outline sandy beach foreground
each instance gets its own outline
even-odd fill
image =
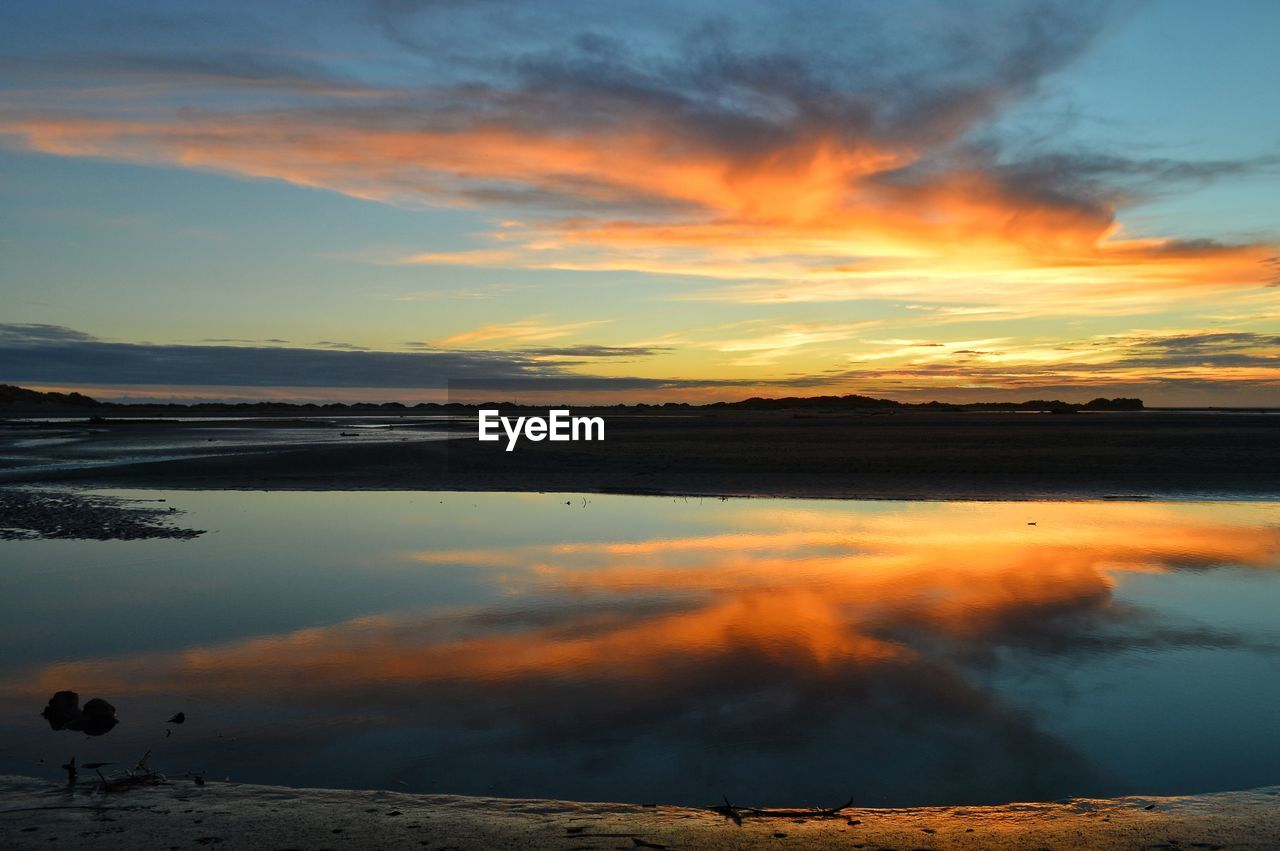
[[[6,848],[78,847],[83,848],[443,848],[466,849],[525,848],[588,849],[681,848],[740,849],[791,847],[818,848],[929,848],[996,849],[1075,848],[1280,848],[1280,787],[1182,797],[1131,797],[983,807],[941,807],[890,809],[846,808],[834,815],[787,813],[743,816],[740,823],[711,810],[674,807],[287,788],[211,782],[201,786],[184,780],[105,794],[84,783],[75,792],[41,779],[0,776],[0,835]]]

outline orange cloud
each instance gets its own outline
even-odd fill
[[[1078,197],[986,167],[948,166],[937,151],[906,138],[855,137],[819,127],[759,149],[736,150],[691,137],[676,125],[624,113],[605,126],[586,128],[529,127],[501,118],[438,119],[439,126],[404,126],[384,116],[346,120],[309,112],[126,119],[85,116],[11,114],[0,120],[0,133],[23,147],[54,154],[169,164],[324,188],[386,203],[509,203],[514,198],[582,207],[643,208],[642,219],[593,215],[506,223],[491,234],[492,247],[406,256],[404,263],[495,265],[588,270],[624,270],[772,281],[728,286],[709,297],[731,301],[768,303],[877,297],[1050,303],[1060,310],[1072,296],[1089,311],[1139,296],[1167,298],[1178,293],[1257,287],[1269,281],[1274,247],[1126,238],[1116,219],[1120,198]]]
[[[568,337],[581,330],[607,323],[611,320],[596,320],[571,323],[550,323],[540,318],[535,317],[506,323],[492,323],[452,335],[438,341],[440,346],[464,345],[481,342],[500,341],[513,344],[524,344],[541,342]]]

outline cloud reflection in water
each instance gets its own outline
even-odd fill
[[[1097,503],[861,506],[752,502],[718,515],[717,528],[669,537],[438,549],[406,553],[382,570],[480,570],[495,590],[488,604],[426,613],[401,611],[356,618],[329,626],[186,649],[52,664],[19,685],[22,692],[45,695],[70,683],[83,690],[146,701],[184,694],[235,708],[244,737],[266,753],[289,738],[294,760],[310,748],[347,753],[337,739],[359,741],[376,785],[390,775],[447,791],[706,803],[723,791],[736,799],[802,805],[854,796],[867,803],[998,801],[1112,792],[1133,781],[1098,767],[1086,742],[1054,728],[1050,703],[1075,701],[1074,673],[1132,655],[1232,651],[1274,652],[1271,638],[1207,618],[1179,615],[1119,592],[1133,578],[1187,575],[1221,568],[1270,576],[1280,562],[1278,529],[1235,506]]]

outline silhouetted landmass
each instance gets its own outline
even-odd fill
[[[0,409],[26,406],[58,408],[56,407],[82,408],[102,406],[101,402],[76,392],[68,393],[46,392],[36,391],[12,385],[0,384]]]
[[[1280,416],[1258,410],[1210,411],[1145,409],[1138,399],[1099,399],[1083,404],[1048,401],[954,405],[939,403],[910,404],[861,396],[755,399],[698,406],[678,403],[585,409],[606,419],[605,441],[523,442],[516,451],[476,439],[475,404],[193,405],[31,404],[24,391],[6,387],[5,394],[25,401],[0,408],[0,483],[65,483],[182,488],[489,490],[931,499],[1154,497],[1280,498]],[[544,409],[493,402],[511,416]]]
[[[473,416],[365,415],[357,427],[322,416],[266,417],[250,421],[213,417],[190,422],[174,418],[118,417],[91,423],[9,419],[0,430],[0,484],[72,482],[113,487],[522,491],[921,499],[1069,499],[1113,496],[1140,497],[1280,498],[1280,416],[1268,413],[1142,410],[1059,416],[1052,412],[940,411],[908,408],[835,413],[720,409],[691,412],[596,411],[606,421],[605,441],[524,442],[508,453],[503,442],[479,442]]]
[[[499,407],[505,410],[545,410],[549,405],[526,405],[505,401],[470,404],[456,403],[330,403],[324,404],[276,402],[214,403],[123,403],[103,402],[78,393],[45,393],[0,383],[0,416],[57,416],[65,410],[72,414],[90,411],[97,415],[147,415],[210,416],[226,414],[243,416],[289,414],[297,416],[334,414],[469,413],[483,407]],[[696,404],[683,402],[620,404],[609,406],[574,406],[624,411],[657,411],[714,410],[828,412],[911,410],[938,411],[1043,411],[1067,413],[1079,411],[1132,411],[1145,409],[1143,400],[1135,398],[1096,398],[1086,403],[1065,402],[1060,400],[1033,400],[1022,402],[945,403],[939,402],[911,403],[854,394],[772,398],[753,397],[739,401]]]
[[[1059,400],[1033,400],[1022,402],[947,403],[935,401],[923,403],[907,403],[853,394],[841,396],[825,396],[770,398],[754,397],[737,402],[727,403],[721,402],[700,406],[707,409],[765,410],[816,410],[847,411],[908,409],[950,411],[980,410],[985,411],[1100,411],[1104,410],[1129,411],[1145,409],[1143,400],[1136,398],[1118,398],[1110,399],[1099,397],[1083,404],[1066,402]]]

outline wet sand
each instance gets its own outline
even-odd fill
[[[61,847],[95,848],[437,848],[474,849],[519,848],[588,849],[685,848],[730,849],[775,848],[957,848],[961,849],[1120,848],[1280,848],[1280,788],[1180,797],[1132,797],[984,807],[940,807],[897,809],[848,808],[831,817],[789,813],[780,817],[746,816],[740,824],[708,809],[406,794],[374,791],[330,791],[181,780],[106,794],[83,782],[74,794],[62,786],[34,778],[0,777],[0,833],[5,847],[17,849]]]
[[[291,422],[288,429],[310,429],[303,443],[281,425],[156,422],[47,427],[42,431],[17,422],[0,429],[1,482],[61,482],[107,486],[231,489],[348,489],[606,492],[750,496],[922,499],[1273,498],[1280,496],[1280,415],[1146,411],[1064,415],[996,413],[892,413],[818,416],[766,413],[642,417],[606,416],[606,440],[595,443],[520,443],[512,453],[501,443],[479,443],[471,423],[400,423],[387,431],[357,433],[348,425]]]

